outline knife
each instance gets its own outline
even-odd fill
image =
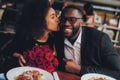
[[[57,72],[53,72],[53,74],[54,80],[60,80],[58,75]]]

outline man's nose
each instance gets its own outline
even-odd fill
[[[66,26],[71,25],[69,21],[67,19],[65,22],[65,25],[68,25]]]

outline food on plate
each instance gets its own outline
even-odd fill
[[[102,77],[101,77],[92,77],[89,79],[87,80],[110,80]]]
[[[47,80],[42,76],[44,75],[39,72],[40,71],[34,70],[28,70],[26,71],[25,71],[21,74],[15,77],[15,80]]]

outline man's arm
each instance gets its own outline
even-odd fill
[[[101,38],[101,42],[100,49],[101,47],[100,51],[101,50],[100,56],[101,60],[101,64],[99,65],[102,65],[98,67],[93,65],[94,66],[90,66],[82,65],[80,73],[81,75],[87,73],[99,73],[108,75],[118,79],[120,79],[120,57],[114,47],[110,39],[107,34],[103,34]]]
[[[74,60],[70,59],[65,59],[64,57],[63,61],[67,64],[65,66],[65,70],[68,72],[79,74],[80,70],[81,70],[81,66],[77,64],[76,63]]]
[[[113,45],[113,44],[108,36],[109,35],[104,34],[106,35],[103,35],[101,43],[101,59],[103,64],[101,64],[105,66],[103,67],[106,67],[110,69],[117,70],[118,71],[119,70],[120,72],[120,57]]]

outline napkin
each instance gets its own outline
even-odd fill
[[[0,80],[5,80],[5,78],[4,73],[0,73]]]

